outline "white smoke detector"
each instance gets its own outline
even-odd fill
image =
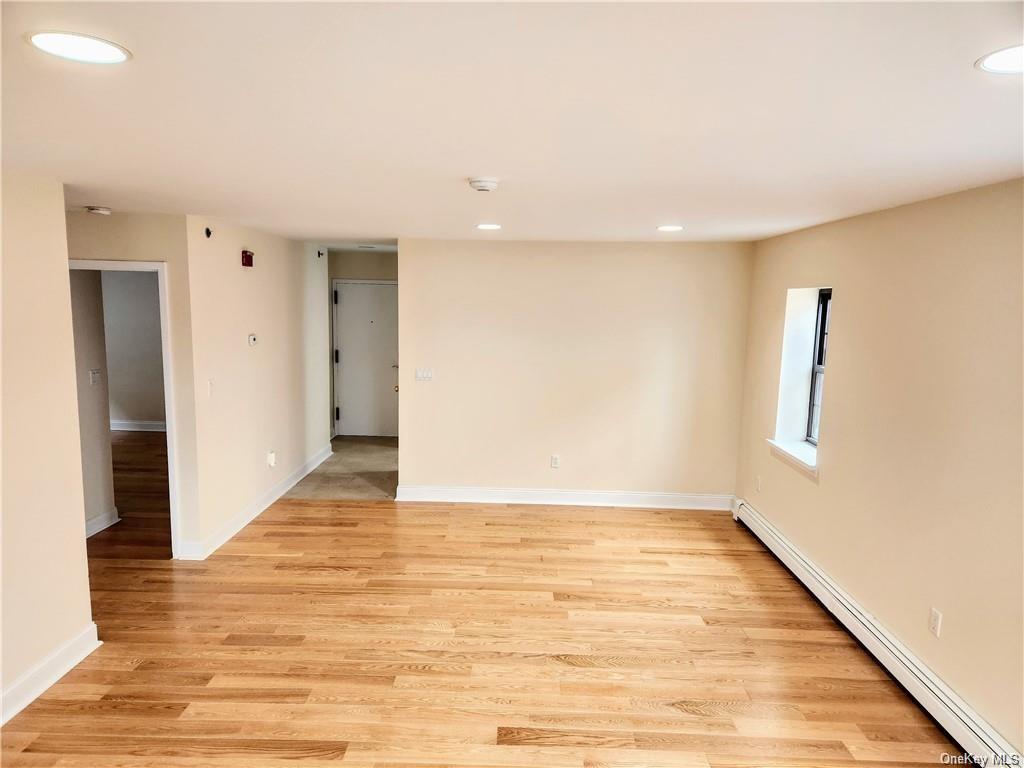
[[[492,177],[470,177],[468,180],[470,187],[476,191],[481,192],[491,192],[497,190],[499,179]]]
[[[109,216],[112,212],[109,207],[97,206],[85,206],[85,211],[91,214]]]

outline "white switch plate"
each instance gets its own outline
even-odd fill
[[[276,451],[269,451],[267,454],[267,463],[268,467],[276,467]]]
[[[550,458],[550,464],[551,468],[555,468],[556,469],[560,467],[560,456],[556,454],[552,454]]]
[[[943,614],[932,606],[930,613],[929,622],[929,630],[936,638],[940,637]]]
[[[415,373],[415,379],[418,381],[428,381],[432,380],[433,373],[431,368],[416,368]]]
[[[100,380],[101,374],[99,369],[90,369],[89,374],[90,386],[95,386],[99,384]]]

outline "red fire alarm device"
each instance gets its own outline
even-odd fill
[[[243,267],[253,267],[253,262],[254,252],[247,250],[241,250],[241,263]]]

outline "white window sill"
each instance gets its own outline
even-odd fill
[[[770,445],[774,454],[794,465],[798,468],[817,478],[818,471],[817,460],[817,447],[806,441],[780,441],[768,437],[767,441]]]

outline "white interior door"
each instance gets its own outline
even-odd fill
[[[334,308],[336,434],[348,435],[398,436],[398,321],[397,284],[393,281],[338,281],[333,282],[337,298]]]

